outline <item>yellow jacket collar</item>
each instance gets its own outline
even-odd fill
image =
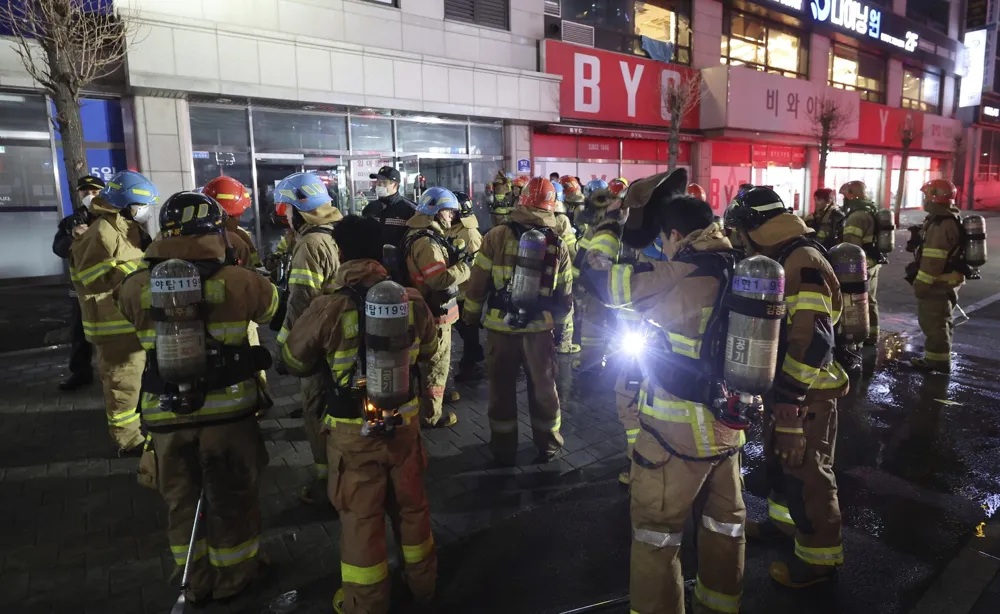
[[[516,206],[511,214],[511,220],[517,223],[534,226],[542,226],[552,228],[556,228],[556,221],[554,212],[546,211],[530,207],[520,206]]]
[[[144,258],[148,260],[160,260],[174,258],[192,261],[197,260],[217,260],[222,261],[226,256],[225,244],[220,234],[209,234],[197,236],[187,236],[159,237],[149,245],[145,252]]]
[[[317,226],[322,226],[336,223],[343,219],[343,215],[338,208],[329,203],[327,203],[310,212],[300,212],[302,217],[308,225]]]
[[[336,287],[353,286],[359,284],[370,286],[387,278],[388,274],[384,267],[377,261],[372,259],[357,259],[341,263],[335,275],[335,283]]]
[[[446,233],[444,230],[434,217],[426,214],[416,213],[407,221],[407,227],[417,229],[428,229],[433,231],[442,236]]]
[[[814,230],[808,227],[801,218],[794,214],[788,213],[783,213],[768,221],[755,230],[750,231],[749,235],[753,242],[763,248],[771,248],[780,246],[797,237],[813,234]]]

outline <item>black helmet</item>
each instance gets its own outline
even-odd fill
[[[91,175],[87,175],[80,178],[78,181],[76,189],[78,191],[82,191],[101,190],[107,187],[105,182],[101,178]]]
[[[727,228],[734,228],[746,231],[754,230],[776,216],[788,212],[782,200],[770,187],[753,187],[740,191],[725,213],[723,225]]]
[[[473,204],[471,199],[468,194],[462,191],[455,191],[454,193],[459,203],[462,217],[464,217],[473,214]]]
[[[205,194],[193,192],[178,192],[169,197],[162,206],[159,217],[161,232],[164,237],[177,236],[192,236],[222,233],[225,215],[220,205],[213,199]]]

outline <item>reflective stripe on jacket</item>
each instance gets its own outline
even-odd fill
[[[944,272],[950,267],[949,259],[956,256],[962,238],[960,228],[958,207],[929,204],[928,215],[923,223],[921,231],[922,243],[916,254],[920,266],[913,284],[915,295],[919,298],[930,296],[947,294],[964,283],[964,275],[958,271]]]
[[[335,241],[328,232],[308,232],[308,227],[298,236],[294,246],[289,272],[287,309],[284,322],[277,338],[277,344],[281,346],[295,322],[315,298],[327,292],[332,284],[339,264],[339,252]],[[332,229],[332,224],[319,228]]]
[[[418,289],[428,304],[440,303],[435,296],[445,292],[452,288],[457,292],[458,286],[468,280],[470,275],[470,266],[463,261],[449,267],[449,256],[445,248],[430,237],[420,237],[411,244],[405,259],[408,273],[414,287]],[[409,230],[403,240],[404,244],[409,235],[419,230],[428,230],[443,238],[445,234],[440,225],[430,216],[417,213],[410,218],[407,223]],[[439,306],[442,313],[435,318],[438,324],[450,324],[458,320],[457,293],[456,297]]]

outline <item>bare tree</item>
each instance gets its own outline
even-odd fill
[[[966,168],[967,142],[964,132],[959,132],[952,140],[951,174],[952,182],[958,187],[959,193],[958,201],[962,203],[965,183],[964,177]]]
[[[825,187],[825,176],[827,165],[828,155],[832,151],[834,142],[846,138],[849,126],[856,121],[856,111],[852,105],[842,103],[839,99],[822,96],[817,100],[810,118],[812,124],[813,134],[817,141],[819,148],[819,170],[818,187]]]
[[[902,203],[904,196],[905,183],[911,145],[920,135],[914,126],[912,116],[908,115],[906,121],[899,127],[899,134],[902,147],[901,152],[901,160],[899,177],[894,205],[894,220],[897,228],[900,224],[900,214]]]
[[[86,173],[86,160],[79,107],[82,92],[94,82],[111,74],[120,67],[130,41],[134,39],[138,22],[113,11],[92,0],[0,0],[0,25],[11,31],[14,39],[10,43],[20,58],[27,72],[53,100],[55,107],[54,125],[61,135],[65,166],[71,186]],[[74,207],[81,206],[75,189],[72,193]]]
[[[668,169],[672,170],[678,166],[680,134],[684,117],[699,104],[701,95],[701,84],[700,75],[695,73],[678,80],[672,79],[668,80],[666,87],[661,90],[661,116],[670,121],[668,132]]]

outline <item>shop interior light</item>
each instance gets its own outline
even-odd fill
[[[21,103],[25,102],[25,97],[23,96],[11,94],[0,94],[0,102],[4,102]]]

